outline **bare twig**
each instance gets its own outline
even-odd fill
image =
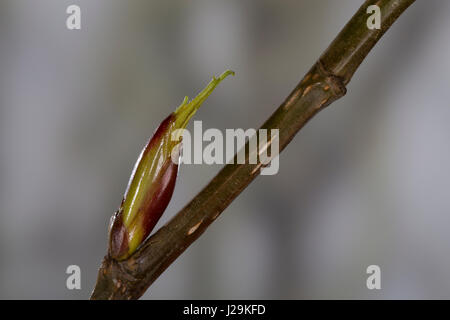
[[[105,257],[99,271],[97,283],[90,299],[138,299],[172,262],[191,244],[195,241],[220,214],[250,183],[260,172],[261,164],[249,164],[247,152],[245,164],[227,164],[216,176],[198,195],[164,226],[152,236],[129,258],[119,262],[108,256]],[[359,9],[316,63],[287,98],[268,120],[260,127],[266,129],[279,129],[279,142],[281,152],[302,127],[318,112],[347,93],[346,86],[359,66],[376,43],[397,19],[415,0],[368,0]],[[381,10],[381,29],[370,30],[366,24],[368,16],[366,11],[369,5],[378,5]]]

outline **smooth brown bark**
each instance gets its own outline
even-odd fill
[[[127,260],[118,262],[108,256],[105,257],[99,271],[97,283],[90,299],[138,299],[159,276],[190,244],[194,242],[223,211],[251,182],[260,173],[261,163],[251,165],[248,160],[249,154],[247,151],[245,164],[227,164],[216,176],[198,195],[164,226],[152,236]],[[397,19],[415,0],[370,0],[365,2],[343,29],[332,43],[283,103],[261,127],[265,129],[279,129],[279,143],[280,151],[284,149],[302,127],[318,112],[346,93],[345,85],[349,82],[356,70],[376,43]],[[368,18],[367,7],[374,4],[381,8],[381,29],[369,30],[366,24]]]

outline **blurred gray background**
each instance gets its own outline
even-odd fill
[[[157,125],[180,104],[185,95],[193,96],[214,76],[231,67],[237,75],[224,81],[194,118],[203,120],[203,128],[257,128],[286,97],[361,4],[362,0],[245,1],[239,0],[152,1],[86,0],[0,0],[0,298],[87,299],[95,282],[98,267],[106,249],[108,220],[118,207],[138,153]],[[314,118],[281,154],[279,174],[259,177],[187,251],[156,281],[143,298],[249,298],[253,299],[366,298],[450,298],[450,124],[449,0],[417,1],[374,48],[349,85],[347,95]],[[219,165],[185,165],[181,169],[174,196],[159,226],[181,209],[220,169]],[[66,9],[72,3],[82,7],[82,31],[66,30]],[[66,267],[74,263],[82,267],[82,290],[66,290]],[[373,263],[381,267],[381,290],[366,289],[366,268]]]

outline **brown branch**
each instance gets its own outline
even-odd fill
[[[247,151],[245,164],[227,164],[216,176],[198,195],[164,226],[152,236],[127,260],[119,262],[108,256],[105,257],[99,271],[96,286],[90,299],[136,299],[142,296],[147,289],[174,260],[191,244],[195,241],[220,214],[252,181],[260,172],[261,164],[249,164]],[[397,19],[415,0],[367,0],[343,29],[329,47],[293,91],[261,128],[268,129],[279,129],[279,144],[281,152],[297,133],[316,113],[344,95],[346,91],[345,87],[359,66],[376,43]],[[377,4],[381,10],[381,29],[369,30],[366,23],[369,16],[366,12],[368,5]]]

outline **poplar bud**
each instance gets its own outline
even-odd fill
[[[219,83],[229,75],[234,75],[233,71],[227,70],[218,78],[214,77],[212,81],[191,102],[186,96],[180,106],[161,123],[142,151],[135,165],[119,209],[111,218],[109,233],[109,255],[116,260],[123,260],[129,257],[147,237],[153,229],[165,210],[172,196],[175,185],[180,157],[181,141],[182,137],[179,129],[184,129],[190,119]]]

